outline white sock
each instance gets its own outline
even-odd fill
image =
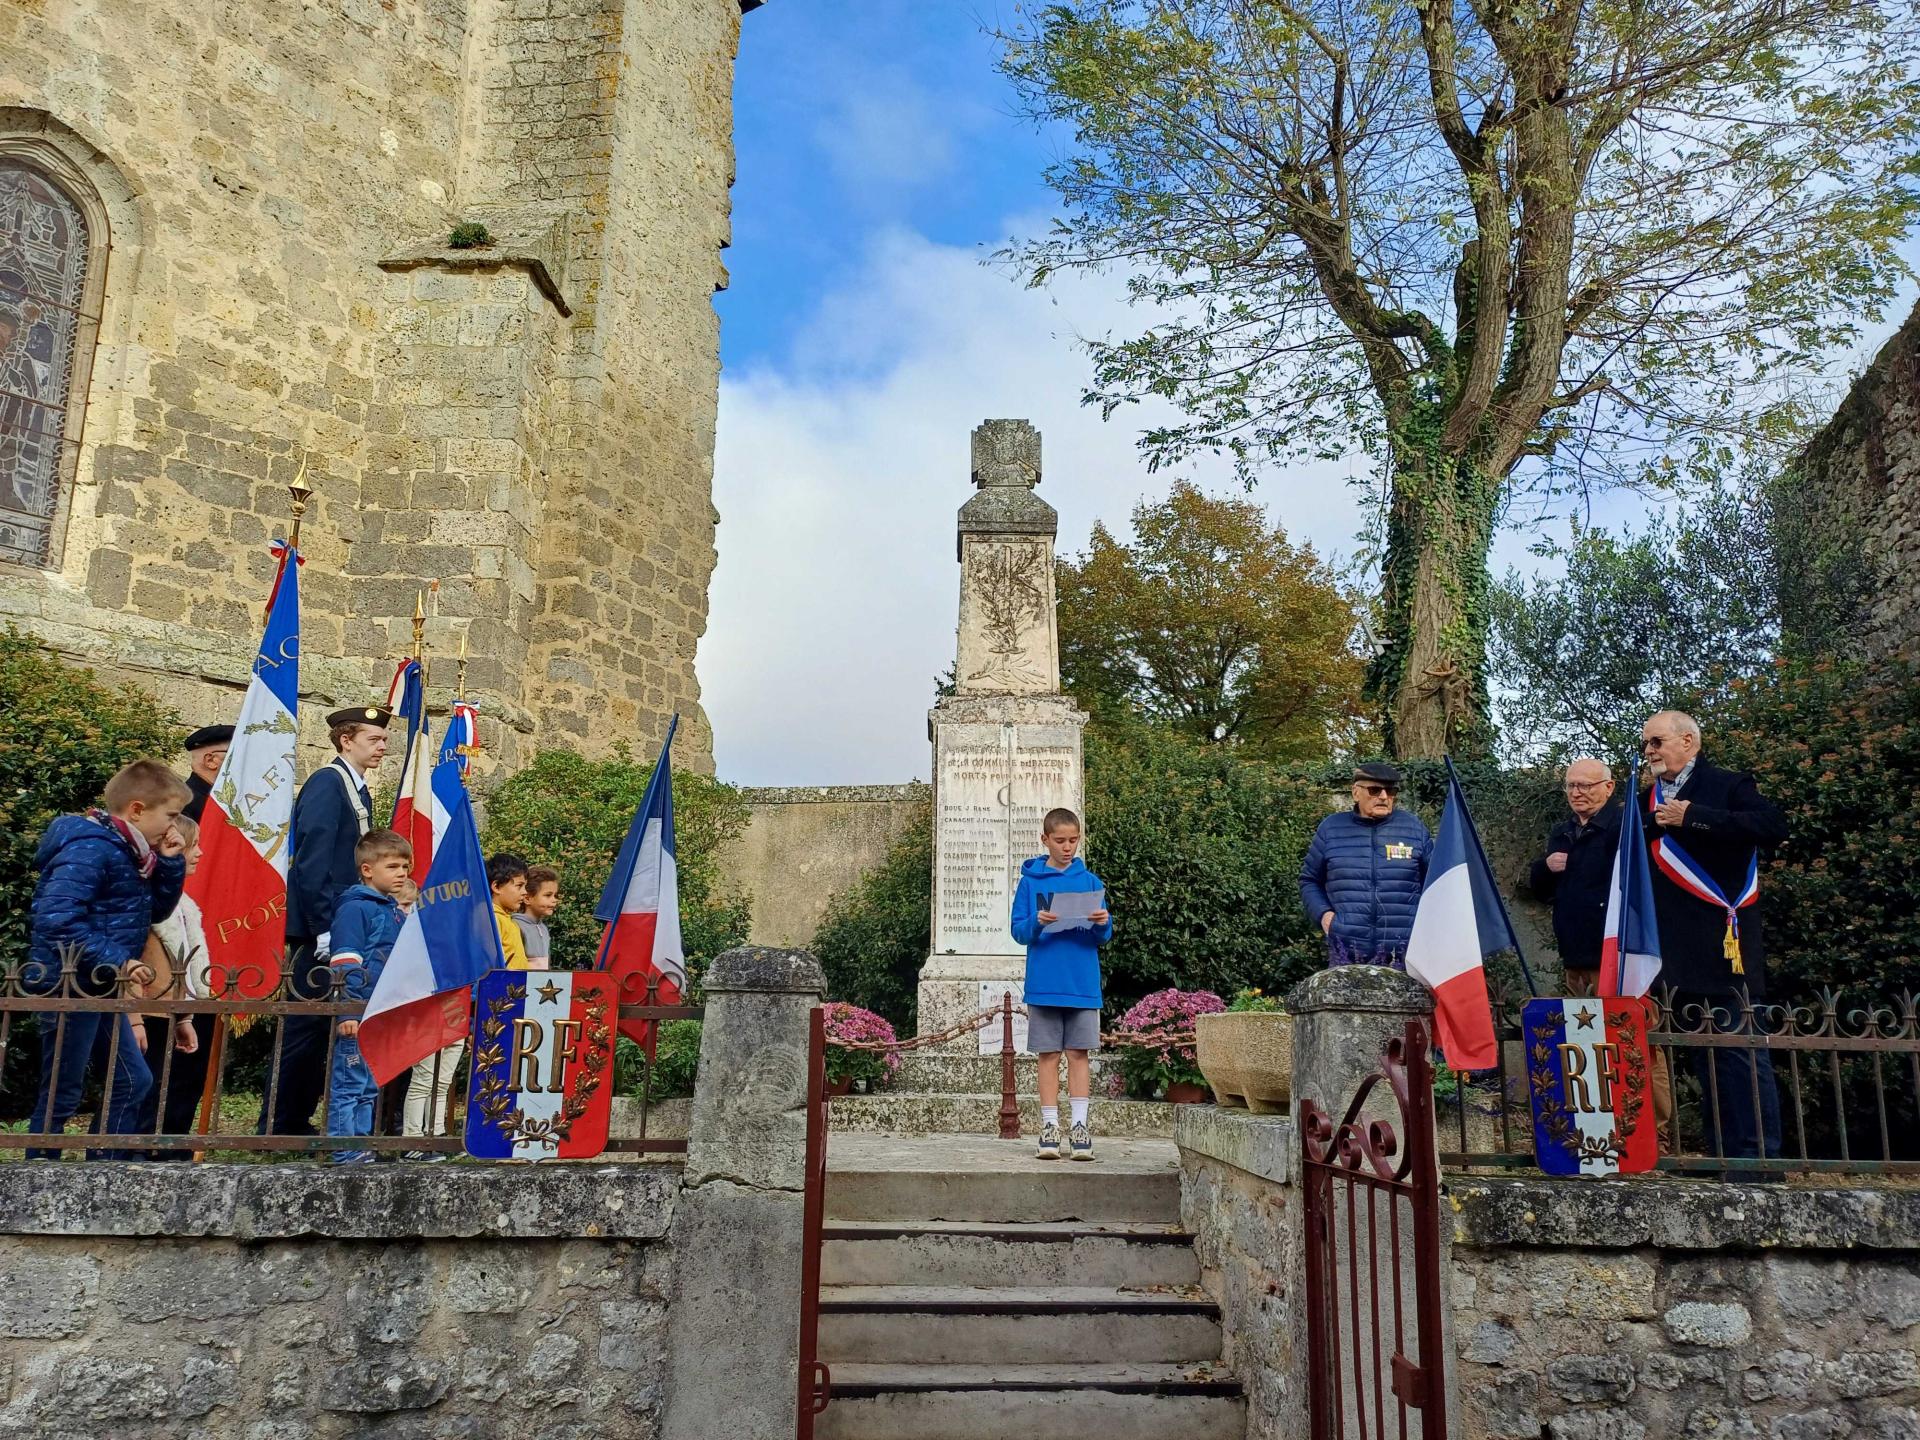
[[[1041,1113],[1043,1125],[1058,1126],[1058,1110],[1057,1106],[1041,1106]]]
[[[1088,1121],[1089,1097],[1070,1097],[1070,1112],[1073,1125],[1083,1125]]]

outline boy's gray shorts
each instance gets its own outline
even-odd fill
[[[1034,1054],[1043,1054],[1066,1050],[1093,1050],[1098,1048],[1101,1012],[1095,1009],[1073,1008],[1034,1004],[1028,1006],[1027,1048]]]

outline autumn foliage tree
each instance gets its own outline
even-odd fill
[[[1142,335],[1095,341],[1089,399],[1108,410],[1148,395],[1172,400],[1184,418],[1142,436],[1150,462],[1228,451],[1250,478],[1277,456],[1370,451],[1387,483],[1381,650],[1370,676],[1400,754],[1430,756],[1477,739],[1484,730],[1487,557],[1501,507],[1520,481],[1552,487],[1625,479],[1663,484],[1794,432],[1803,419],[1801,382],[1883,308],[1904,270],[1896,250],[1914,214],[1920,70],[1915,14],[1899,0],[1130,0],[1056,0],[1005,37],[1004,66],[1031,115],[1072,135],[1070,153],[1049,175],[1065,206],[1051,231],[1011,252],[1034,284],[1060,269],[1125,265],[1135,299],[1154,312]]]
[[[1182,481],[1163,502],[1139,505],[1132,514],[1134,540],[1125,544],[1097,523],[1088,550],[1057,573],[1063,684],[1097,715],[1113,707],[1170,725],[1200,740],[1235,739],[1254,755],[1279,760],[1319,760],[1335,749],[1348,748],[1365,724],[1360,692],[1365,666],[1355,646],[1358,622],[1353,605],[1311,547],[1294,545],[1256,503],[1210,497]]]

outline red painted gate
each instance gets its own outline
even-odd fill
[[[1378,1070],[1363,1078],[1337,1120],[1315,1100],[1301,1099],[1310,1408],[1312,1440],[1386,1440],[1390,1437],[1447,1440],[1446,1388],[1439,1238],[1439,1187],[1428,1033],[1419,1022],[1408,1022],[1405,1035],[1388,1041]],[[1383,1084],[1394,1105],[1391,1116],[1375,1094]]]

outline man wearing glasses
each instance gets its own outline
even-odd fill
[[[1581,758],[1568,765],[1563,790],[1572,816],[1551,831],[1544,855],[1531,866],[1531,889],[1537,898],[1552,901],[1554,930],[1563,968],[1563,994],[1570,996],[1595,996],[1608,898],[1619,835],[1621,807],[1615,798],[1615,783],[1609,769],[1597,759]]]
[[[1765,994],[1765,954],[1760,902],[1760,852],[1785,840],[1788,826],[1780,810],[1760,794],[1752,775],[1725,770],[1702,759],[1700,725],[1684,712],[1661,711],[1643,726],[1642,748],[1652,787],[1646,799],[1655,906],[1664,963],[1659,983],[1673,987],[1674,1018],[1682,1028],[1693,1028],[1711,1008],[1717,1032],[1747,1029],[1741,996],[1760,1002]],[[1695,1048],[1692,1057],[1707,1114],[1707,1146],[1730,1158],[1781,1155],[1779,1102],[1769,1054],[1765,1049]],[[1716,1085],[1719,1115],[1713,1114]]]
[[[1433,841],[1420,817],[1395,806],[1402,773],[1390,764],[1372,762],[1356,766],[1352,787],[1353,809],[1329,816],[1320,823],[1301,867],[1300,891],[1308,917],[1327,935],[1331,964],[1370,963],[1402,968]]]

